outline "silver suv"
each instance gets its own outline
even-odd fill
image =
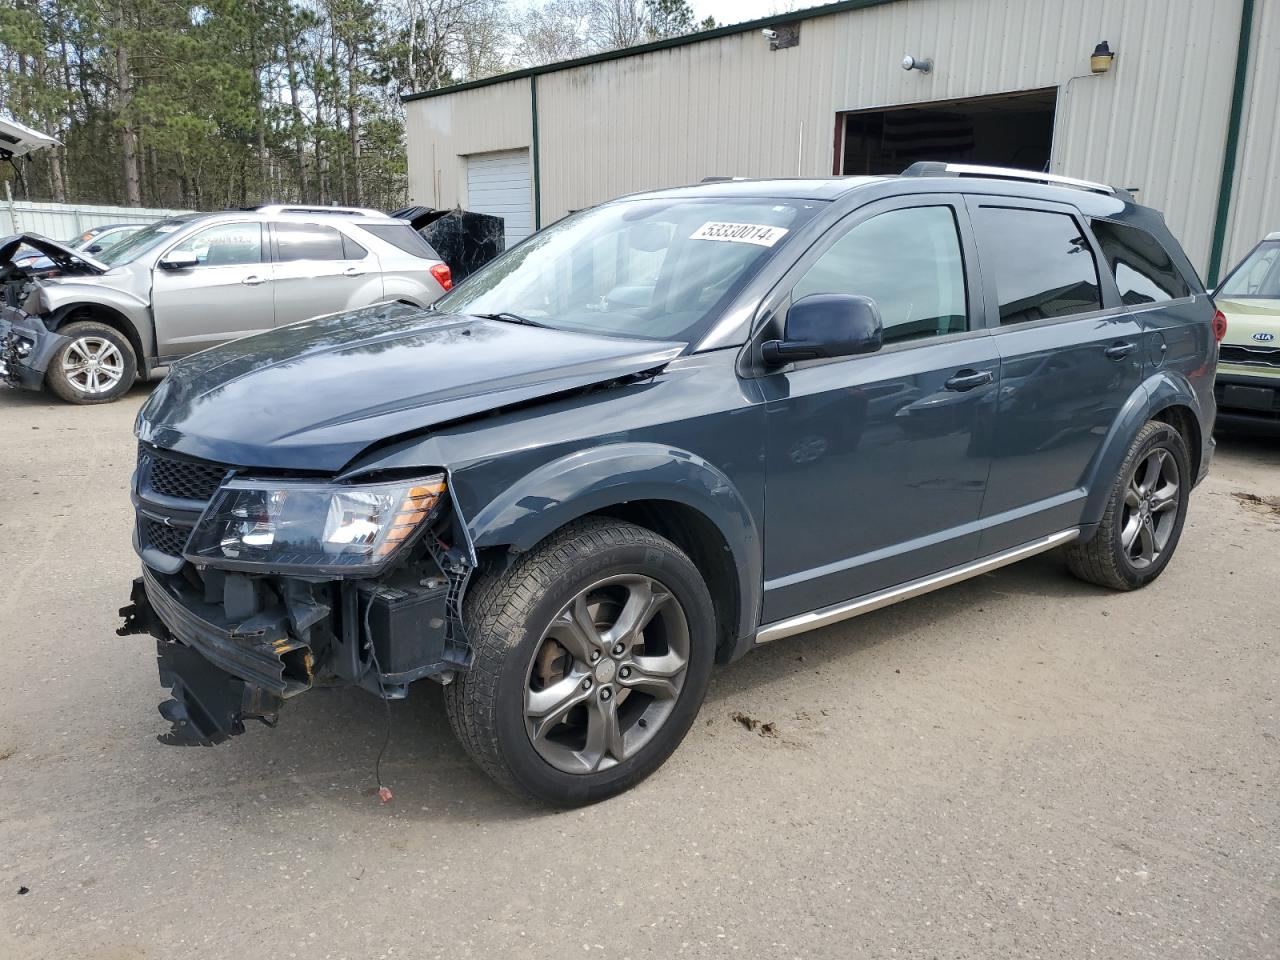
[[[359,208],[268,206],[251,210],[189,215],[158,221],[95,257],[30,233],[0,240],[0,281],[3,285],[3,316],[0,320],[0,380],[35,389],[45,386],[69,403],[111,402],[129,389],[136,379],[189,354],[230,340],[326,314],[344,312],[386,301],[425,307],[451,288],[450,270],[408,222]],[[23,242],[44,252],[53,264],[41,270],[18,267],[11,260]]]

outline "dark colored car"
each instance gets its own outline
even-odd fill
[[[1214,307],[1159,215],[1109,187],[1024,173],[924,165],[900,177],[717,183],[634,196],[577,214],[521,242],[426,311],[390,306],[307,321],[203,352],[179,363],[139,413],[136,548],[144,564],[121,630],[155,635],[174,742],[219,742],[254,718],[273,723],[284,702],[333,677],[385,698],[402,698],[419,678],[441,682],[455,733],[484,770],[515,793],[557,804],[589,803],[628,788],[656,769],[678,745],[702,703],[712,668],[764,643],[842,620],[1060,546],[1078,577],[1118,590],[1138,589],[1160,575],[1177,546],[1192,486],[1205,475],[1213,451]]]

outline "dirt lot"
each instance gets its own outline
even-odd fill
[[[259,727],[213,750],[162,747],[154,653],[148,639],[113,634],[134,570],[127,485],[135,450],[129,427],[146,390],[138,389],[121,403],[74,409],[35,395],[0,392],[0,611],[5,659],[0,692],[0,958],[583,957],[1244,958],[1280,956],[1280,586],[1280,508],[1244,497],[1280,497],[1280,441],[1228,439],[1194,501],[1178,557],[1161,580],[1140,594],[1115,595],[1072,581],[1052,555],[808,636],[777,643],[718,673],[698,724],[667,767],[631,794],[587,810],[554,814],[511,801],[471,766],[449,734],[436,687],[392,705],[392,742],[384,773],[397,797],[384,807],[371,795],[373,762],[385,728],[382,704],[359,692],[316,691],[295,704],[274,732]],[[751,729],[735,715],[775,725]]]

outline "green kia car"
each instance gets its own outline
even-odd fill
[[[1226,333],[1221,342],[1215,388],[1219,425],[1265,430],[1280,434],[1280,232],[1273,232],[1257,245],[1226,277],[1215,292],[1215,301],[1226,322]]]

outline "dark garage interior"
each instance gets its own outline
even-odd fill
[[[1043,171],[1048,169],[1053,135],[1057,87],[1011,94],[838,114],[836,128],[835,173],[850,175],[894,175],[916,161],[948,161],[1004,166]]]

